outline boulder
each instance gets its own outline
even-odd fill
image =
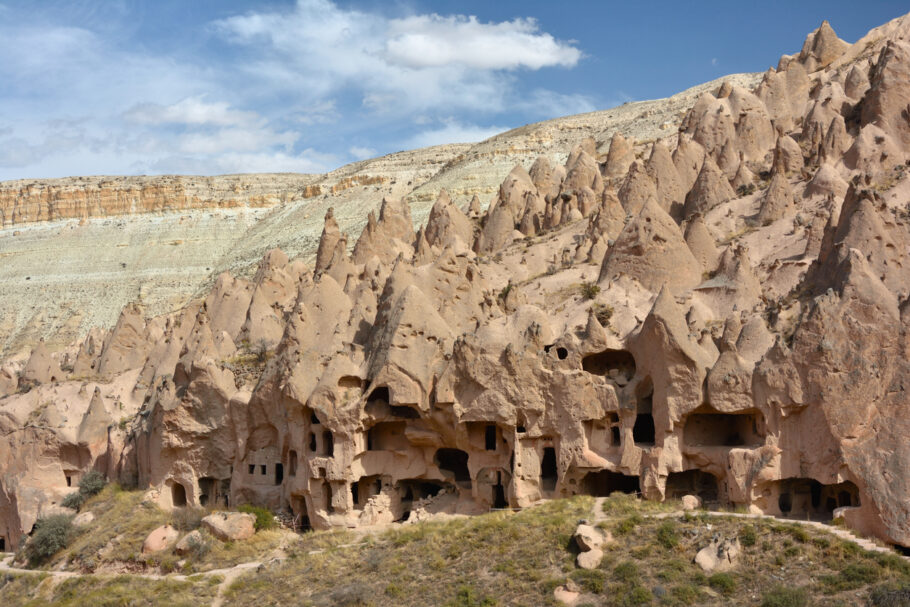
[[[604,552],[600,549],[592,549],[579,553],[576,560],[578,567],[583,569],[592,570],[598,568],[604,556]]]
[[[247,539],[255,534],[255,517],[251,514],[247,513],[229,512],[216,512],[201,519],[204,528],[217,538],[223,541],[231,541]]]
[[[604,532],[593,526],[586,524],[579,524],[575,531],[574,538],[576,542],[582,551],[587,551],[601,548],[606,539]]]
[[[175,552],[181,556],[189,554],[195,547],[205,543],[205,539],[202,533],[198,530],[193,530],[178,541],[175,547]]]
[[[178,540],[179,532],[173,527],[167,524],[153,530],[147,537],[144,542],[142,548],[142,553],[147,554],[167,549]]]
[[[681,498],[682,507],[684,511],[690,511],[695,510],[701,507],[702,501],[698,496],[692,495],[686,495]]]
[[[85,527],[91,524],[95,520],[95,516],[91,511],[87,511],[79,514],[74,517],[72,521],[72,525],[77,528]]]
[[[727,539],[727,538],[715,537],[710,543],[698,552],[695,558],[695,563],[699,565],[705,573],[718,573],[728,571],[734,568],[741,551],[740,543],[738,538]]]

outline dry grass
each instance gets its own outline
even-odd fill
[[[80,607],[88,605],[95,607],[134,606],[138,607],[164,605],[171,607],[191,607],[210,604],[217,593],[217,585],[223,580],[217,576],[193,581],[156,580],[125,575],[109,577],[88,576],[66,579],[55,585],[25,579],[39,576],[21,576],[5,586],[0,586],[0,603],[6,607],[43,607],[49,605],[60,607]]]
[[[317,554],[306,552],[293,553],[287,562],[262,573],[242,577],[228,590],[228,605],[493,605],[497,604],[542,605],[552,602],[552,579],[564,577],[575,568],[571,536],[578,519],[590,513],[592,498],[578,497],[569,500],[556,501],[519,513],[499,512],[477,517],[456,519],[446,522],[403,526],[367,540],[362,544],[345,548],[329,548]]]

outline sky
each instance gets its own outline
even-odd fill
[[[320,173],[357,160],[440,143],[479,141],[508,129],[551,118],[612,107],[624,102],[662,97],[730,73],[767,70],[784,53],[798,52],[807,33],[827,18],[841,38],[853,43],[870,29],[908,11],[906,2],[777,1],[737,2],[490,1],[435,2],[416,0],[271,0],[252,2],[233,0],[0,0],[0,180],[84,175],[213,174],[256,172]]]

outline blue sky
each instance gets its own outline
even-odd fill
[[[760,3],[704,2],[571,2],[315,0],[244,2],[227,0],[55,1],[0,0],[0,180],[98,174],[282,172],[322,172],[359,159],[437,143],[480,140],[500,131],[557,116],[606,108],[626,101],[661,97],[728,73],[765,70],[782,54],[798,51],[806,34],[827,18],[840,36],[852,43],[870,29],[908,11],[906,2],[764,1]]]

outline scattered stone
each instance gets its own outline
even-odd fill
[[[247,513],[229,512],[216,512],[207,516],[202,519],[202,526],[214,536],[223,541],[231,541],[247,539],[255,534],[255,517],[251,514]]]
[[[147,554],[167,549],[178,540],[179,532],[173,527],[167,524],[153,530],[147,537],[144,542],[142,548],[142,553]]]

